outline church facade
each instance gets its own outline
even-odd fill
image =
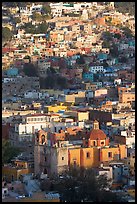
[[[48,144],[47,134],[44,130],[40,130],[37,135],[36,142],[34,150],[35,174],[46,174],[49,176],[61,174],[64,170],[68,169],[71,166],[78,166],[87,168],[92,167],[92,168],[97,167],[99,167],[101,163],[108,161],[114,161],[121,160],[125,158],[127,158],[127,152],[126,145],[122,145],[118,144],[116,145],[110,146],[109,139],[104,132],[100,129],[99,130],[99,125],[98,121],[94,121],[93,125],[93,129],[91,130],[89,138],[87,140],[83,138],[83,145],[70,145],[70,141],[57,141],[57,143],[52,146]]]

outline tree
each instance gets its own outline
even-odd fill
[[[121,38],[121,34],[117,33],[115,33],[114,36],[114,38],[120,39]]]
[[[103,40],[104,39],[108,41],[111,41],[112,39],[112,34],[108,31],[106,31],[102,33]]]
[[[103,66],[104,68],[109,67],[109,65],[106,60],[103,60]]]
[[[127,38],[129,38],[133,37],[132,31],[127,27],[123,27],[121,28],[124,34]]]
[[[38,12],[34,12],[32,16],[32,20],[37,21],[42,21],[42,17]]]
[[[47,6],[43,5],[42,9],[42,13],[45,14],[46,14],[50,15],[51,13],[51,9],[49,5],[45,5]]]
[[[110,180],[108,179],[107,179],[106,175],[96,176],[94,170],[91,168],[86,169],[81,167],[75,166],[77,167],[71,166],[69,170],[67,170],[63,173],[64,179],[61,180],[57,178],[54,186],[54,190],[56,190],[60,193],[62,201],[71,202],[79,202],[83,201],[102,202],[111,202],[109,201],[116,202],[121,201],[121,199],[116,195],[118,194],[113,193],[106,188],[110,188],[111,184]]]
[[[13,34],[12,33],[8,27],[2,27],[2,39],[3,41],[7,41],[11,40]]]
[[[135,2],[115,2],[115,7],[116,11],[120,12],[126,14],[124,13],[129,13],[130,15],[134,15],[135,17]]]
[[[15,24],[21,23],[21,19],[19,17],[15,17],[14,20]]]
[[[110,49],[110,52],[111,56],[116,57],[120,56],[119,55],[119,51],[117,45],[116,45],[113,43]]]
[[[110,48],[110,42],[105,40],[104,40],[102,44],[102,48]]]
[[[25,74],[26,75],[30,77],[37,77],[38,75],[38,74],[36,66],[35,66],[31,63],[25,63],[23,67],[23,70]]]
[[[128,62],[128,58],[124,56],[123,55],[120,59],[119,57],[119,62],[122,63],[127,63]]]
[[[42,19],[43,21],[47,21],[47,20],[51,19],[51,16],[46,14],[44,15],[42,15]]]
[[[37,29],[38,33],[47,33],[48,25],[46,22],[42,22],[44,23],[38,25]]]
[[[19,155],[21,151],[20,150],[20,149],[16,147],[12,147],[9,141],[8,141],[4,139],[2,139],[2,163],[3,165],[11,162],[11,158],[12,159],[18,155]]]
[[[49,88],[53,89],[54,88],[56,83],[55,78],[54,76],[48,76],[46,77],[44,83],[45,81],[44,86],[45,88]]]
[[[29,23],[25,23],[24,26],[21,27],[21,29],[24,29],[26,33],[30,33],[35,34],[36,32],[36,26],[34,24],[33,26],[31,22],[27,22]]]
[[[81,55],[80,54],[80,58],[76,59],[76,63],[79,64],[85,64],[85,61],[83,56]]]
[[[63,77],[59,76],[57,79],[57,85],[61,88],[67,88],[67,81],[65,77]]]

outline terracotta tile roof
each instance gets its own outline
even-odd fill
[[[98,129],[92,129],[90,133],[90,140],[95,140],[99,139],[103,140],[106,139],[106,135],[102,130]]]

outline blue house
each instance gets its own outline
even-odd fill
[[[18,74],[18,69],[16,68],[9,68],[7,71],[7,76],[17,76]]]
[[[108,54],[104,53],[99,53],[98,55],[98,59],[101,60],[107,60],[108,58]]]
[[[86,73],[83,73],[83,80],[88,80],[93,81],[94,79],[94,74],[90,72]]]
[[[130,40],[129,42],[128,40],[128,45],[131,46],[135,46],[135,41],[134,40]]]
[[[114,72],[114,68],[110,67],[106,67],[105,70],[105,72],[108,72],[113,73]]]

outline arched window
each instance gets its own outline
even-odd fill
[[[94,140],[93,142],[93,146],[96,146],[96,142]]]
[[[46,143],[45,142],[45,135],[42,135],[42,144]]]
[[[101,142],[101,145],[104,145],[104,142]]]

